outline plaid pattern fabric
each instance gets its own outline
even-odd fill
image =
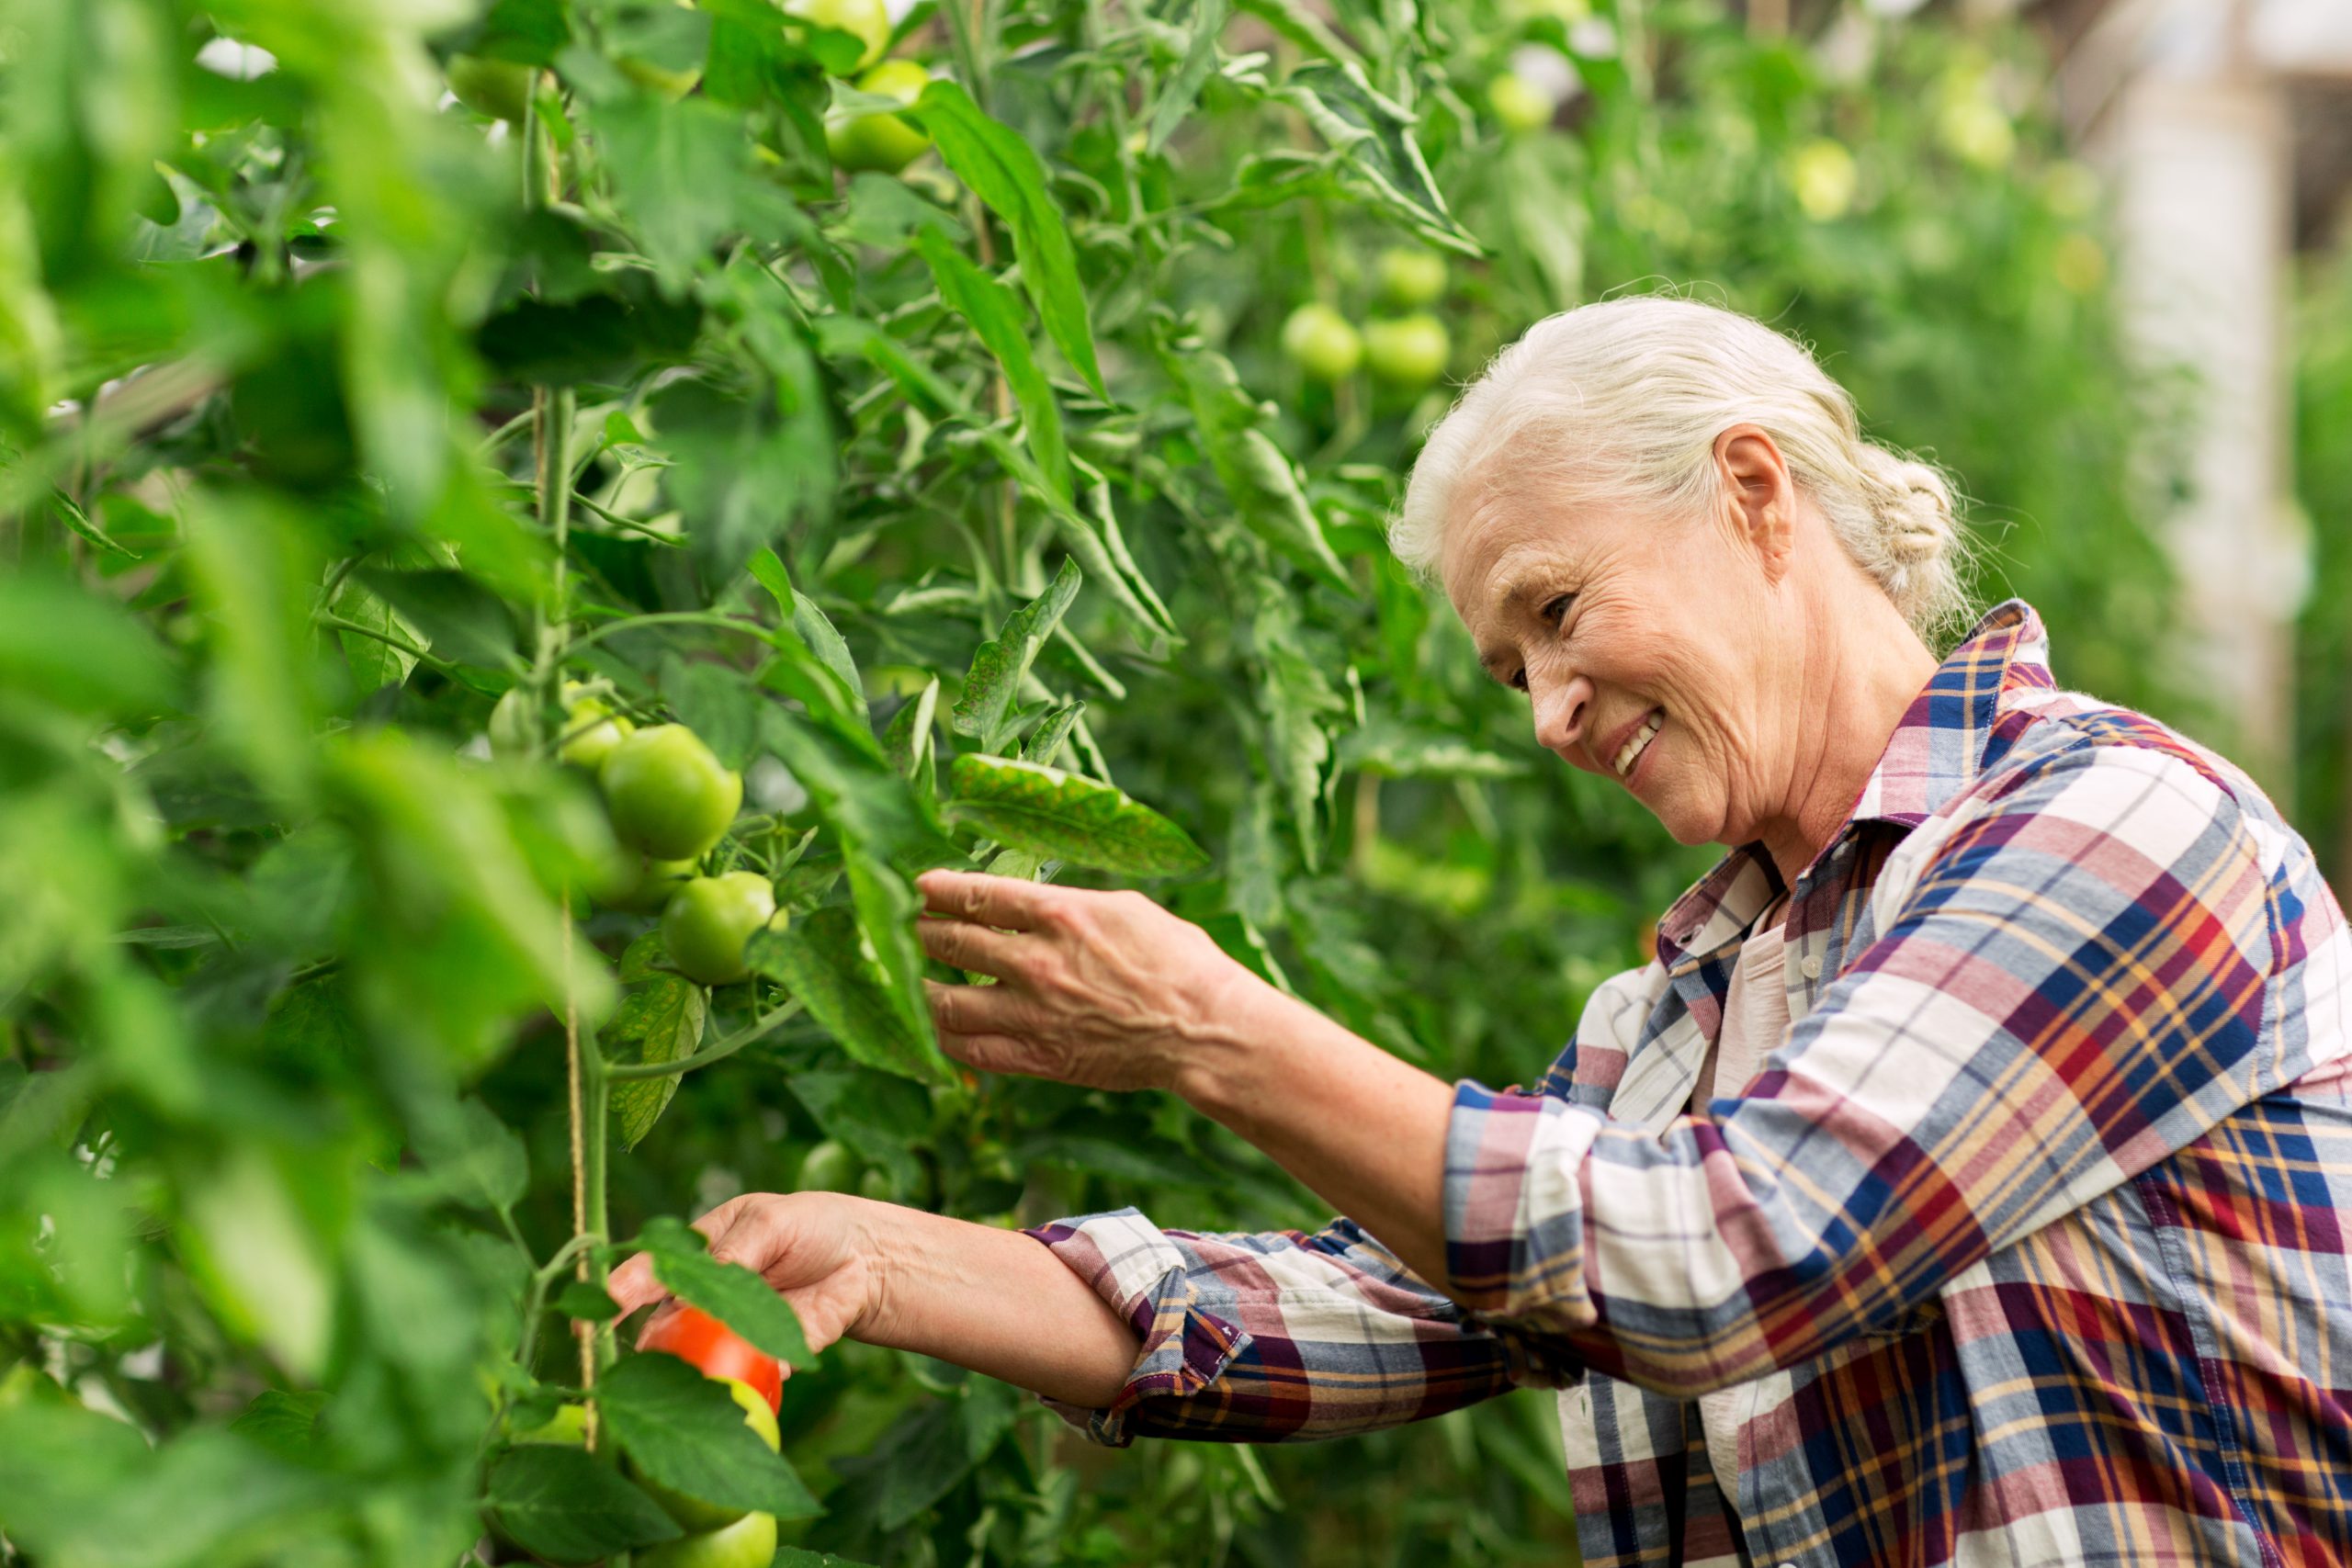
[[[1917,697],[1841,830],[1792,886],[1785,975],[1792,1028],[1744,1095],[1689,1106],[1742,940],[1781,884],[1760,850],[1733,852],[1660,921],[1657,962],[1604,983],[1536,1094],[1458,1085],[1446,1150],[1447,1291],[1433,1290],[1344,1220],[1317,1235],[1206,1235],[1160,1231],[1129,1210],[1033,1232],[1136,1321],[1146,1343],[1135,1377],[1111,1410],[1063,1413],[1108,1443],[1145,1433],[1252,1440],[1327,1435],[1432,1414],[1519,1382],[1556,1383],[1587,1564],[2336,1564],[2352,1551],[2352,938],[2305,845],[2243,773],[2149,718],[2053,689],[2039,616],[2015,600],[1989,613]],[[1720,1497],[1707,1461],[1695,1395],[1739,1389],[1737,1495]]]

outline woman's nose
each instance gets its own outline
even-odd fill
[[[1591,705],[1591,683],[1579,674],[1566,680],[1544,682],[1536,691],[1533,703],[1536,739],[1539,744],[1565,758],[1582,740]]]

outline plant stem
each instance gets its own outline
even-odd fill
[[[436,670],[447,672],[454,669],[450,663],[402,638],[323,611],[312,615],[314,624],[362,636],[385,644]]]
[[[740,616],[731,616],[711,612],[659,612],[628,616],[588,628],[571,639],[570,648],[574,651],[616,633],[656,625],[705,625],[737,630],[777,646],[777,639],[769,627]]]
[[[684,1058],[660,1063],[631,1063],[606,1065],[604,1074],[611,1081],[637,1080],[681,1075],[723,1060],[759,1040],[804,1010],[804,1004],[796,998],[739,1031]]]

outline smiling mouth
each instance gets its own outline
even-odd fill
[[[1612,761],[1613,772],[1621,780],[1626,778],[1641,756],[1660,731],[1664,719],[1663,709],[1654,709],[1636,731],[1620,750]]]

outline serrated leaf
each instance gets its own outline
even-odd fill
[[[1473,257],[1485,255],[1485,248],[1453,218],[1411,132],[1418,118],[1409,110],[1373,87],[1358,62],[1309,62],[1295,73],[1277,96],[1299,108],[1316,130],[1341,157],[1342,181],[1398,219],[1429,243]]]
[[[535,1554],[559,1563],[589,1563],[621,1551],[678,1539],[683,1532],[653,1498],[585,1450],[560,1444],[526,1443],[510,1450],[491,1468],[486,1503],[505,1534]]]
[[[325,1393],[316,1391],[286,1391],[272,1389],[258,1394],[230,1424],[230,1429],[279,1459],[299,1463],[312,1462],[318,1456],[316,1422],[326,1402]]]
[[[1193,339],[1173,339],[1163,331],[1159,342],[1163,364],[1185,389],[1212,465],[1239,520],[1264,542],[1340,591],[1352,593],[1354,588],[1328,541],[1291,462],[1261,427],[1268,416],[1248,395],[1229,360]]]
[[[818,909],[784,931],[756,933],[747,947],[747,957],[761,973],[786,985],[853,1060],[921,1082],[944,1085],[952,1081],[930,1032],[927,1015],[919,1030],[894,1001],[888,976],[860,936],[855,917],[848,908],[834,906]]]
[[[598,1323],[610,1321],[620,1315],[619,1304],[604,1290],[584,1280],[574,1279],[566,1283],[555,1301],[556,1309],[571,1318]]]
[[[745,1424],[742,1411],[724,1385],[675,1357],[656,1353],[627,1357],[601,1379],[594,1393],[598,1407],[633,1462],[646,1476],[664,1486],[722,1506],[763,1510],[785,1519],[812,1517],[822,1509],[789,1466]]]
[[[602,1035],[614,1064],[672,1062],[688,1056],[698,1047],[707,1024],[708,995],[699,987],[673,974],[652,972],[632,984]],[[680,1079],[670,1077],[620,1080],[612,1084],[610,1114],[613,1135],[623,1148],[633,1148],[646,1136],[674,1096]]]
[[[84,508],[62,490],[52,489],[49,497],[51,513],[71,530],[107,552],[134,561],[142,558],[138,552],[131,550],[114,539],[90,519]]]
[[[1216,69],[1218,43],[1228,12],[1227,0],[1196,0],[1185,56],[1175,73],[1162,84],[1151,117],[1147,144],[1148,152],[1159,154],[1170,136],[1192,108],[1203,85]]]
[[[793,1308],[761,1276],[747,1268],[712,1258],[704,1236],[672,1216],[659,1216],[645,1224],[639,1242],[653,1259],[655,1275],[673,1294],[719,1319],[758,1348],[795,1368],[815,1359]]]
[[[932,270],[942,297],[968,323],[1002,368],[1007,384],[1022,412],[1029,446],[1044,476],[1063,498],[1071,494],[1070,467],[1060,412],[1050,387],[1035,360],[1016,294],[969,261],[948,237],[934,228],[925,227],[915,235],[915,246]]]
[[[975,655],[963,691],[951,714],[956,732],[979,738],[983,750],[1000,750],[1010,731],[1010,717],[1019,699],[1019,690],[1041,648],[1075,597],[1083,575],[1076,561],[1068,558],[1046,592],[1009,615],[995,637],[982,645]]]
[[[894,716],[883,739],[886,759],[922,799],[936,799],[933,727],[940,686],[935,675],[917,696],[903,705]]]
[[[1210,858],[1178,825],[1110,784],[1037,763],[969,754],[957,759],[951,770],[950,816],[970,823],[1007,845],[1127,875],[1147,876],[1190,873],[1209,865]]]
[[[339,628],[337,636],[357,692],[366,693],[406,683],[417,661],[415,656],[376,637]],[[426,635],[364,583],[348,577],[339,587],[330,607],[334,615],[375,632],[404,640],[411,646],[430,649]]]
[[[503,1211],[510,1210],[521,1201],[528,1183],[527,1159],[522,1138],[479,1100],[469,1097],[458,1103],[451,1114],[428,1120],[420,1130],[420,1153],[454,1199]]]
[[[1021,753],[1022,760],[1047,766],[1053,765],[1087,705],[1083,700],[1073,700],[1049,711],[1023,743]]]
[[[1096,357],[1085,292],[1080,279],[1068,222],[1047,190],[1045,168],[1028,141],[979,109],[959,85],[935,77],[908,112],[930,131],[946,164],[1004,221],[1012,237],[1023,285],[1035,304],[1048,336],[1091,389],[1109,400]]]

